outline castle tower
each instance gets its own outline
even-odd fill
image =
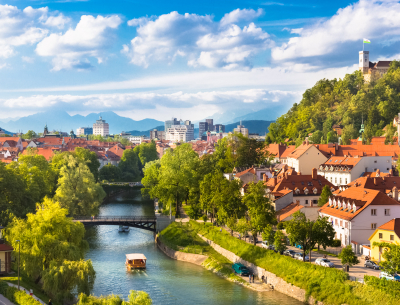
[[[364,74],[368,73],[369,65],[369,51],[360,51],[359,54],[359,70]]]

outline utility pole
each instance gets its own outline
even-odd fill
[[[19,245],[18,260],[18,290],[20,290],[20,240],[16,240],[17,243],[18,241]]]

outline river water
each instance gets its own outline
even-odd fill
[[[91,247],[85,257],[92,260],[96,273],[96,277],[93,294],[97,296],[112,294],[122,295],[126,300],[130,290],[142,290],[149,293],[155,305],[213,304],[224,305],[261,304],[281,305],[290,304],[303,304],[296,300],[278,292],[256,292],[228,281],[201,267],[193,264],[171,259],[158,249],[154,241],[154,233],[149,231],[133,228],[127,233],[118,233],[118,226],[97,226],[87,230],[86,237]],[[154,215],[153,201],[143,200],[140,194],[140,190],[133,190],[129,193],[119,195],[101,207],[100,216]],[[147,269],[143,271],[127,271],[124,264],[126,253],[143,253],[147,258]]]

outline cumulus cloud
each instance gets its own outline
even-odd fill
[[[70,29],[63,34],[62,33],[56,34],[54,33],[42,40],[36,47],[36,52],[39,56],[52,57],[53,67],[54,72],[64,69],[70,69],[74,68],[82,70],[93,68],[88,58],[96,58],[99,64],[104,60],[106,56],[104,51],[109,47],[113,37],[112,30],[117,28],[122,21],[120,17],[116,15],[106,17],[100,16],[95,17],[88,15],[83,15],[80,20],[75,29]]]
[[[359,41],[361,46],[361,41],[364,37],[372,40],[377,38],[382,43],[387,40],[400,35],[400,4],[398,1],[386,0],[361,0],[358,2],[338,10],[336,14],[327,20],[317,22],[298,33],[301,36],[290,38],[288,42],[272,50],[272,58],[275,60],[288,60],[300,57],[308,57],[324,55],[333,52],[342,47],[344,43]]]
[[[223,67],[221,68],[250,67],[249,58],[261,51],[273,46],[273,42],[268,34],[251,22],[241,27],[235,23],[243,21],[247,22],[261,15],[264,11],[260,10],[237,9],[225,15],[219,22],[215,22],[212,17],[207,15],[203,16],[195,14],[187,14],[182,15],[177,12],[173,12],[157,17],[135,19],[128,21],[128,25],[137,26],[137,36],[131,40],[130,45],[124,45],[122,52],[128,55],[133,64],[146,67],[153,61],[172,61],[178,56],[184,56],[187,60],[189,66],[203,66],[211,68]]]
[[[69,19],[56,12],[50,13],[47,7],[35,9],[29,6],[22,10],[10,5],[0,5],[0,58],[8,58],[16,54],[15,48],[21,46],[28,45],[32,45],[38,42],[48,35],[50,29],[54,27],[60,28],[61,24],[67,23]]]

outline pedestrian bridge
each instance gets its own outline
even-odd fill
[[[86,217],[75,217],[74,220],[75,222],[78,221],[82,223],[85,227],[101,225],[113,225],[133,227],[142,229],[154,232],[156,232],[157,226],[157,216],[100,216],[90,217],[84,216]]]

